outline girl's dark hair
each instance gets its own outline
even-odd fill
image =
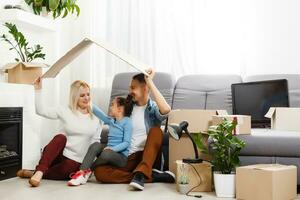
[[[134,104],[133,99],[131,95],[128,95],[126,98],[122,97],[116,97],[116,101],[118,106],[124,106],[124,116],[130,117],[131,116]]]

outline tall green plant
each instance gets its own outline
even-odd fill
[[[66,17],[69,13],[74,14],[76,11],[77,16],[79,16],[80,12],[80,7],[76,4],[76,0],[25,0],[26,3],[31,6],[35,14],[39,16],[42,11],[44,7],[45,8],[47,12],[52,12],[52,15],[54,19],[59,17],[62,16],[62,18]]]
[[[229,174],[234,171],[236,167],[240,165],[239,154],[241,150],[245,147],[246,143],[238,138],[232,134],[234,129],[236,128],[236,121],[230,121],[224,118],[222,122],[216,126],[211,126],[208,130],[208,134],[211,141],[210,144],[210,150],[212,158],[211,162],[213,166],[214,171],[219,171],[223,174]],[[194,138],[196,142],[197,146],[205,152],[208,152],[207,147],[203,143],[203,138],[198,136]],[[200,133],[196,135],[201,135]]]
[[[19,57],[20,58],[15,58],[15,61],[20,62],[18,61],[27,62],[31,62],[36,59],[38,58],[45,59],[45,54],[41,52],[43,48],[42,46],[38,44],[31,47],[28,46],[28,43],[24,35],[17,29],[16,25],[15,25],[11,23],[5,23],[4,26],[8,28],[9,32],[13,39],[11,39],[6,35],[4,34],[0,36],[0,39],[6,42],[11,46],[8,50],[14,50],[18,53]]]

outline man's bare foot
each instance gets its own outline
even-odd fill
[[[33,170],[22,169],[18,171],[16,175],[18,176],[16,177],[25,178],[31,178],[33,176],[34,172]]]
[[[39,171],[36,171],[33,176],[29,179],[29,184],[33,187],[38,187],[41,181],[43,176],[43,172]]]

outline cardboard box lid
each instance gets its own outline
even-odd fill
[[[169,113],[168,123],[171,124],[178,124],[183,121],[187,121],[189,124],[188,128],[189,132],[193,133],[197,133],[201,132],[205,133],[208,129],[211,124],[208,123],[212,123],[213,115],[219,114],[224,115],[228,114],[226,110],[213,110],[193,109],[178,109],[176,110],[172,110],[170,114]]]
[[[271,107],[264,117],[266,117],[271,119],[271,127],[272,129],[290,131],[299,131],[300,129],[299,119],[300,113],[300,108],[280,107]]]
[[[36,63],[20,62],[17,62],[13,63],[8,63],[1,68],[1,70],[5,72],[6,74],[10,68],[11,69],[12,69],[20,65],[20,64],[27,68],[34,68],[38,67],[45,68],[49,67],[49,65],[42,63]]]
[[[255,165],[251,165],[239,167],[237,168],[240,169],[257,170],[272,171],[280,171],[289,169],[293,169],[297,167],[293,165],[289,165],[273,164],[257,164]]]
[[[214,115],[213,118],[231,118],[233,120],[235,117],[237,121],[237,124],[242,124],[244,123],[244,119],[246,118],[251,120],[251,116],[247,115]]]
[[[265,117],[270,118],[272,118],[276,113],[277,112],[290,112],[288,113],[292,116],[290,117],[299,117],[300,112],[300,108],[288,107],[271,107],[267,113],[266,112]],[[296,114],[297,116],[294,115]]]
[[[146,70],[150,68],[150,67],[143,63],[139,61],[130,55],[119,49],[115,48],[108,43],[104,41],[101,41],[97,40],[97,42],[94,41],[88,38],[85,38],[80,42],[72,48],[64,55],[54,63],[48,71],[44,74],[43,74],[42,78],[53,78],[65,67],[69,64],[82,53],[94,44],[98,47],[100,47],[104,49],[110,53],[111,54],[115,56],[146,75],[148,75],[146,71]]]

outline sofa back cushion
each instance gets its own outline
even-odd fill
[[[172,104],[172,100],[175,84],[175,77],[170,74],[161,72],[156,72],[155,76],[153,80],[156,86],[162,94],[171,107]],[[138,73],[134,72],[127,72],[125,73],[120,73],[116,75],[115,76],[113,80],[112,87],[110,102],[117,96],[127,96],[128,94],[130,81],[131,81],[133,76]]]
[[[231,88],[231,84],[236,83],[240,83],[242,80],[240,76],[236,75],[188,75],[182,77],[177,81],[174,92],[173,103],[173,109],[224,109],[228,111],[228,113],[232,113],[232,103]]]
[[[299,75],[295,74],[277,74],[271,75],[273,74],[270,74],[266,75],[257,75],[249,76],[244,78],[243,82],[248,82],[259,81],[268,80],[283,79],[287,79],[288,81],[289,95],[290,107],[300,107],[300,73]]]

